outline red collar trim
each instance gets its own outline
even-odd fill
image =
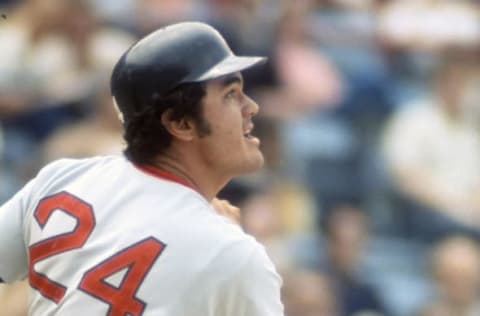
[[[198,192],[198,191],[191,182],[181,177],[171,173],[158,167],[152,165],[146,164],[138,165],[140,164],[134,164],[135,167],[140,170],[155,177],[174,182],[188,187]]]

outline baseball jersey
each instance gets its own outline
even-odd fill
[[[17,194],[0,208],[0,278],[7,282],[28,278],[30,286],[29,299],[29,315],[66,315],[151,316],[283,316],[283,308],[280,298],[281,280],[262,246],[227,218],[217,214],[211,205],[182,179],[153,166],[136,166],[121,155],[77,160],[60,160],[47,166]]]

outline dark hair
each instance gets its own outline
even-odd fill
[[[202,105],[202,99],[206,93],[204,85],[200,83],[189,83],[180,86],[163,96],[154,96],[154,101],[150,104],[143,106],[143,109],[129,113],[124,113],[124,138],[128,146],[124,151],[127,158],[136,163],[152,163],[154,157],[160,154],[170,146],[172,140],[172,136],[163,125],[161,121],[161,117],[164,112],[171,109],[171,119],[176,121],[186,118],[192,118],[199,127],[198,133],[202,136],[210,132],[209,125],[203,116]]]

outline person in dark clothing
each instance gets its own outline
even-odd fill
[[[350,316],[365,312],[372,312],[381,315],[388,315],[383,303],[376,293],[374,288],[364,280],[358,272],[359,265],[368,236],[368,221],[367,217],[360,209],[350,206],[345,205],[332,208],[324,222],[324,229],[326,245],[326,257],[322,268],[332,277],[333,284],[340,307],[340,315]]]

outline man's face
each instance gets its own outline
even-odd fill
[[[476,246],[470,244],[465,241],[450,241],[451,244],[444,247],[435,259],[434,265],[437,284],[441,293],[448,302],[460,306],[467,306],[476,300],[480,282],[480,275],[478,269],[480,262],[480,258],[477,252]]]
[[[231,177],[256,170],[262,166],[264,161],[263,156],[259,149],[259,140],[250,134],[253,128],[252,117],[258,113],[258,105],[243,92],[243,80],[239,72],[209,81],[206,87],[206,95],[203,99],[203,116],[210,128],[210,133],[199,137],[197,142],[201,158],[215,173],[222,176]]]

